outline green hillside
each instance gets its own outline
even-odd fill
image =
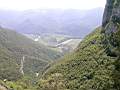
[[[94,32],[89,35],[82,41],[78,47],[75,52],[71,53],[70,55],[66,55],[63,59],[58,62],[53,66],[46,72],[44,77],[43,80],[40,81],[40,85],[44,82],[42,81],[46,81],[46,83],[42,86],[40,86],[41,89],[42,90],[46,90],[45,87],[50,89],[51,83],[56,83],[56,80],[60,81],[59,80],[62,74],[62,79],[64,82],[63,84],[65,85],[63,90],[120,90],[115,88],[116,82],[119,86],[119,75],[120,75],[118,71],[116,71],[116,67],[119,71],[119,61],[118,57],[115,57],[108,55],[107,51],[107,48],[103,41],[105,40],[105,34],[103,33],[101,33],[101,28],[97,28]],[[58,74],[57,79],[53,78],[52,76]],[[50,78],[52,77],[52,82],[49,81],[51,80]],[[51,90],[56,87],[51,87],[53,88],[48,90]],[[58,90],[60,89],[56,89],[54,90]],[[58,88],[60,88],[59,85]],[[62,82],[57,82],[60,83]]]
[[[12,31],[7,29],[0,28],[0,79],[3,80],[5,79],[10,80],[16,80],[22,76],[22,74],[20,72],[21,62],[24,56],[23,68],[24,74],[27,75],[31,76],[35,76],[35,73],[39,73],[41,76],[41,74],[44,70],[47,65],[54,60],[55,60],[62,55],[61,54],[57,52],[53,51],[50,49],[33,41],[22,35],[17,33],[17,32]]]
[[[102,27],[97,29],[86,37],[79,45],[77,49],[72,53],[68,55],[67,55],[61,60],[55,63],[55,65],[45,72],[43,79],[42,78],[39,82],[39,89],[42,90],[120,90],[120,12],[120,1],[118,0],[107,0],[107,2],[104,14],[103,19]]]
[[[75,52],[70,54],[70,55],[65,56],[63,60],[59,61],[60,62],[56,64],[52,67],[49,70],[46,74],[45,76],[46,78],[44,79],[48,79],[52,75],[56,73],[63,75],[65,82],[66,83],[64,83],[67,89],[74,90],[106,90],[106,89],[107,88],[111,88],[113,85],[114,84],[112,75],[114,70],[114,66],[113,64],[115,61],[117,59],[109,56],[105,53],[105,48],[103,44],[102,45],[102,41],[104,38],[104,34],[101,34],[101,29],[99,28],[96,30],[91,34],[86,37],[80,44],[78,48]],[[111,89],[107,89],[108,90],[110,90]]]

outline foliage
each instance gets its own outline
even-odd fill
[[[83,40],[73,54],[72,52],[71,54],[64,57],[63,60],[62,60],[58,62],[52,67],[46,73],[44,77],[46,78],[51,76],[52,74],[56,73],[60,73],[63,75],[65,82],[65,86],[68,88],[66,89],[75,90],[114,90],[115,80],[116,78],[112,76],[116,75],[114,72],[116,67],[115,62],[117,61],[117,57],[113,57],[109,56],[108,55],[106,51],[107,47],[105,46],[103,42],[104,38],[104,34],[102,33],[101,32],[101,28],[97,28],[94,32],[89,35]]]
[[[65,84],[65,82],[62,74],[58,73],[54,73],[56,74],[53,74],[49,77],[46,79],[41,79],[39,82],[39,90],[67,90],[69,89],[66,89]]]
[[[22,78],[22,75],[19,70],[21,66],[21,61],[23,58],[23,56],[25,56],[25,60],[24,63],[23,68],[25,75],[28,75],[34,78],[36,76],[35,73],[39,73],[39,77],[40,76],[48,64],[54,60],[61,56],[61,54],[50,49],[49,48],[37,43],[18,33],[11,30],[6,29],[2,28],[0,28],[0,80],[8,79],[6,80],[10,81],[11,80],[16,81],[18,79]]]

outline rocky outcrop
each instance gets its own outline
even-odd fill
[[[119,56],[120,56],[120,48],[119,50],[120,44],[120,0],[107,0],[107,2],[103,18],[102,27],[103,27],[103,31],[105,34],[105,43],[107,44],[108,48],[108,52],[110,56],[116,56],[114,57]]]
[[[120,23],[120,0],[107,0],[107,2],[104,13],[103,17],[103,21],[102,24],[104,28],[105,28],[107,24],[111,21],[115,22],[114,23],[118,22],[116,23]]]
[[[107,0],[107,2],[104,13],[103,17],[103,21],[102,24],[104,28],[110,20],[112,13],[113,5],[113,1],[115,0]]]
[[[114,68],[115,67],[113,71],[112,78],[114,82],[114,83],[113,87],[115,88],[110,90],[120,90],[120,0],[107,0],[107,2],[104,14],[102,26],[103,28],[103,32],[105,37],[103,41],[104,41],[105,49],[106,47],[106,51],[108,55],[108,56],[116,58],[114,60],[113,66],[114,64]]]

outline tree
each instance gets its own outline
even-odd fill
[[[41,90],[69,90],[67,89],[66,89],[65,82],[65,81],[62,74],[58,73],[54,73],[56,74],[53,74],[46,79],[41,79],[39,83],[39,89]]]

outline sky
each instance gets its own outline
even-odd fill
[[[99,7],[104,7],[106,2],[106,0],[0,0],[0,9],[4,9],[15,10],[22,10],[37,9],[49,9],[53,8],[53,9],[57,8],[64,9],[77,9],[86,10]]]

